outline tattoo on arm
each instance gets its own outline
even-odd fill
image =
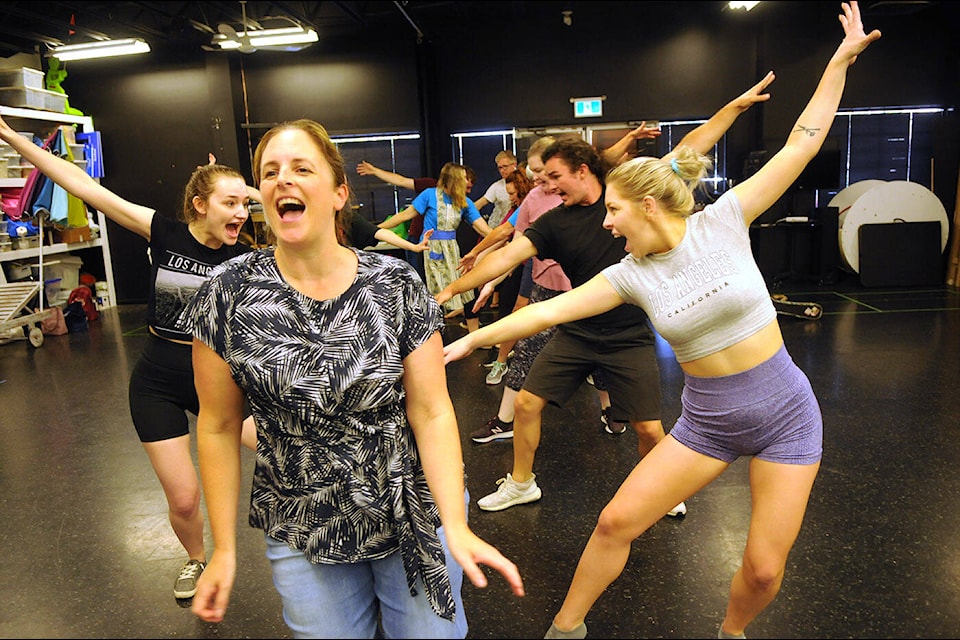
[[[816,135],[820,130],[820,128],[809,128],[802,125],[798,125],[798,130],[805,132],[808,136],[812,137]]]

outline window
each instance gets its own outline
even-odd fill
[[[344,159],[347,176],[355,201],[356,212],[372,222],[378,223],[395,214],[410,204],[416,195],[413,191],[394,186],[373,176],[361,176],[356,171],[356,167],[361,161],[366,161],[383,170],[410,178],[422,178],[420,133],[395,133],[388,134],[342,137],[331,137]]]
[[[822,206],[840,190],[851,184],[865,179],[904,180],[930,186],[934,127],[945,110],[935,107],[838,111],[822,150],[794,186],[784,206],[790,207],[788,199],[796,197],[814,207]],[[526,158],[526,151],[536,138],[548,135],[577,134],[602,151],[637,126],[639,122],[580,125],[499,131],[455,133],[451,136],[454,161],[471,166],[478,174],[477,184],[470,196],[476,201],[490,184],[499,179],[493,159],[501,149],[512,149],[522,163]],[[707,120],[660,121],[661,136],[652,141],[638,141],[634,154],[661,157],[676,146],[683,137]],[[714,200],[728,188],[727,140],[724,135],[709,154],[715,161],[710,175],[702,181],[704,201]],[[782,138],[768,142],[769,152],[751,152],[745,172],[748,177],[782,145]]]
[[[453,162],[471,167],[477,175],[476,181],[468,196],[471,200],[475,201],[481,198],[489,186],[501,178],[496,166],[495,157],[498,152],[508,149],[517,155],[519,162],[525,159],[517,151],[515,130],[502,130],[498,131],[455,133],[451,135]],[[483,212],[485,216],[490,213],[488,209]]]
[[[843,137],[841,147],[844,173],[841,182],[841,188],[865,179],[895,180],[911,181],[925,186],[931,184],[931,171],[930,162],[933,156],[933,132],[938,118],[942,116],[944,110],[940,108],[876,109],[838,112],[830,136],[837,135]]]
[[[943,108],[872,109],[843,111],[837,113],[821,151],[807,167],[779,204],[773,206],[767,218],[772,219],[792,214],[808,215],[811,208],[825,206],[836,193],[850,185],[867,179],[891,181],[900,180],[914,182],[928,187],[931,183],[931,159],[933,155],[933,132],[938,118],[942,116]],[[768,144],[769,149],[777,150],[783,141],[779,140]],[[769,158],[770,152],[763,154],[763,161]]]

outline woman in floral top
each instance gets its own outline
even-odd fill
[[[253,168],[277,247],[255,252],[216,269],[188,309],[194,323],[194,361],[199,398],[198,453],[215,548],[194,598],[193,611],[205,621],[222,621],[236,573],[236,525],[240,470],[240,427],[246,398],[259,428],[249,523],[264,530],[274,578],[294,637],[374,637],[380,623],[386,637],[464,637],[468,631],[459,590],[464,572],[477,587],[487,584],[480,563],[502,572],[516,595],[524,595],[517,566],[468,529],[460,438],[443,368],[440,309],[407,262],[338,245],[335,220],[349,199],[343,160],[321,125],[304,119],[273,128],[258,144]]]

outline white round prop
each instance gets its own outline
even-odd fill
[[[846,214],[849,209],[859,197],[874,187],[882,184],[886,184],[886,181],[875,179],[867,179],[852,184],[840,191],[829,201],[828,206],[838,208],[838,226],[842,227]]]
[[[930,190],[916,183],[905,181],[881,182],[872,186],[859,196],[848,209],[839,232],[839,241],[841,255],[846,264],[854,271],[859,273],[859,227],[863,224],[875,224],[899,222],[939,221],[941,226],[941,252],[945,249],[949,234],[949,224],[944,206]]]

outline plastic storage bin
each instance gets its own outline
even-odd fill
[[[44,280],[44,290],[46,298],[48,304],[54,304],[59,301],[61,290],[61,278],[54,278]]]
[[[64,113],[66,106],[67,95],[41,89],[25,87],[1,87],[0,92],[0,104],[16,107],[29,108]]]
[[[0,86],[19,87],[23,87],[35,89],[44,89],[44,73],[41,71],[25,67],[14,69],[0,69]]]
[[[79,274],[82,261],[79,257],[68,255],[61,255],[53,259],[44,261],[44,276],[51,279],[60,278],[60,289],[67,291],[71,291],[79,285]]]

